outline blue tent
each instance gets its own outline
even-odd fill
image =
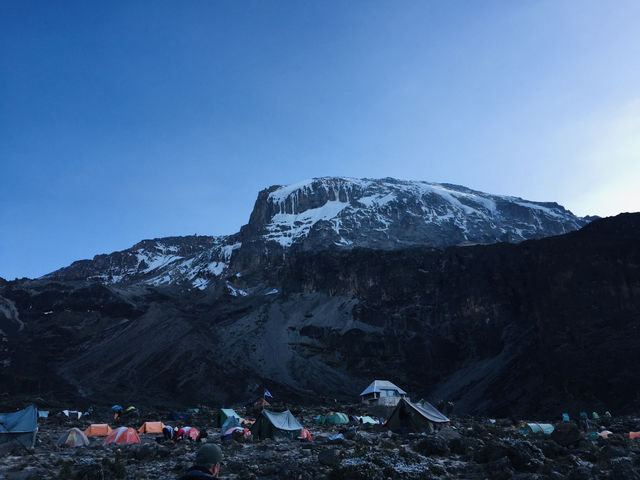
[[[0,443],[4,443],[12,441],[16,441],[28,449],[33,449],[35,444],[36,434],[38,429],[37,422],[37,409],[32,405],[27,408],[14,413],[0,413]]]

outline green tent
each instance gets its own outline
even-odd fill
[[[522,434],[526,435],[534,433],[541,433],[549,435],[554,431],[554,426],[550,424],[538,423],[522,423],[519,428],[519,430]]]
[[[331,412],[325,416],[325,424],[345,424],[349,423],[349,419],[347,415],[343,413],[337,412]]]
[[[343,413],[337,412],[331,412],[325,415],[319,415],[314,419],[314,423],[319,424],[336,425],[345,424],[349,423],[349,419],[347,415]]]
[[[232,409],[228,409],[222,408],[216,415],[213,420],[213,426],[219,428],[225,423],[228,418],[233,417],[237,418],[239,423],[243,419]]]
[[[284,436],[290,438],[299,435],[303,427],[294,417],[289,410],[280,413],[268,411],[264,409],[251,428],[251,432],[254,438],[262,439],[267,438],[272,438],[276,436]]]
[[[37,422],[37,409],[32,405],[25,409],[12,413],[0,413],[0,443],[15,441],[19,443],[28,449],[33,449],[35,444],[36,434],[38,429]]]

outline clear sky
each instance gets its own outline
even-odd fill
[[[318,176],[386,177],[456,183],[487,192],[560,203],[578,215],[607,215],[640,210],[640,1],[515,1],[303,1],[48,1],[12,0],[0,2],[0,277],[39,276],[80,259],[127,248],[142,239],[173,235],[234,233],[247,221],[258,191],[273,184],[287,184]]]

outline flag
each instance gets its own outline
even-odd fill
[[[264,391],[264,398],[269,397],[273,398],[272,394],[266,389]]]

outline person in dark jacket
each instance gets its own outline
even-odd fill
[[[194,464],[179,480],[197,480],[214,479],[218,478],[220,469],[220,464],[223,458],[223,455],[220,447],[214,444],[206,444],[197,451]]]

